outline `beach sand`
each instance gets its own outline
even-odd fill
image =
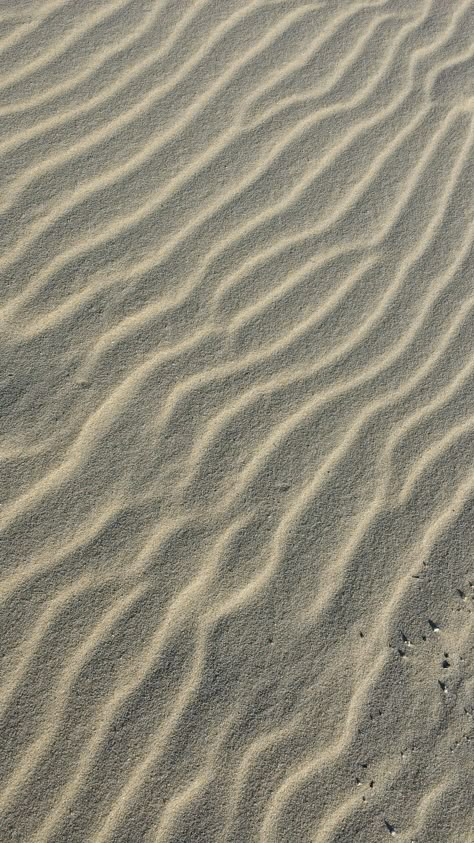
[[[474,1],[466,0],[0,0],[0,551],[0,843],[385,843],[474,843],[474,244]]]

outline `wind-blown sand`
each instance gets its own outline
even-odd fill
[[[462,0],[0,0],[0,195],[1,513],[0,843],[382,843],[393,835],[403,843],[474,843],[474,563],[474,1]]]

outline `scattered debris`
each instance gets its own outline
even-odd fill
[[[385,825],[387,829],[391,836],[395,836],[396,834],[395,827],[390,823],[386,820],[384,820]]]

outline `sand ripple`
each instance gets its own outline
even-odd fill
[[[1,542],[0,839],[5,843],[378,843],[394,835],[405,843],[474,843],[473,783],[474,305],[474,2],[464,0],[19,0],[0,4],[0,152]]]

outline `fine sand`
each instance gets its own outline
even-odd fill
[[[0,495],[0,843],[385,843],[474,843],[474,0],[0,0]]]

